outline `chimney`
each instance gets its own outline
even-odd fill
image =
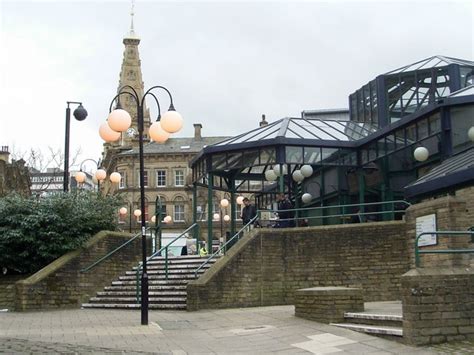
[[[260,128],[261,127],[268,125],[268,123],[265,119],[265,114],[262,114],[262,120],[259,124]]]
[[[9,151],[9,147],[7,146],[1,146],[0,149],[0,161],[5,161],[7,164],[9,161],[9,155],[10,155]]]
[[[201,132],[202,126],[203,125],[199,123],[195,123],[194,126],[194,140],[202,140]]]

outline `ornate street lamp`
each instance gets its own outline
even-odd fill
[[[154,86],[147,90],[141,98],[137,92],[132,86],[127,85],[120,88],[117,95],[113,99],[109,108],[110,113],[107,120],[107,124],[108,128],[103,125],[100,128],[100,134],[103,139],[107,141],[113,141],[118,139],[112,133],[117,132],[120,138],[120,132],[124,132],[130,127],[132,120],[128,112],[120,108],[120,96],[125,95],[131,97],[135,101],[137,109],[139,152],[140,199],[141,201],[140,210],[145,211],[144,167],[143,140],[145,99],[148,95],[155,99],[158,109],[158,119],[150,126],[149,133],[151,139],[159,142],[163,142],[168,138],[162,131],[169,133],[175,133],[181,129],[183,124],[183,120],[180,114],[174,109],[172,96],[168,89],[162,86]],[[148,325],[148,284],[146,242],[146,226],[145,213],[141,213],[142,254],[142,264],[143,270],[141,278],[141,325]],[[160,89],[166,91],[170,100],[170,105],[168,110],[161,118],[160,105],[158,99],[152,91],[156,89]],[[112,111],[112,105],[117,100],[117,105],[116,109]]]
[[[80,165],[80,171],[76,173],[75,180],[79,183],[84,183],[86,179],[86,174],[84,173],[82,169],[85,162],[90,161],[94,162],[96,165],[97,170],[96,171],[94,175],[94,177],[97,182],[98,192],[100,192],[100,182],[104,180],[105,180],[106,176],[107,175],[105,170],[101,168],[100,167],[100,158],[98,162],[93,159],[85,159]]]
[[[87,116],[87,112],[80,102],[67,101],[66,116],[65,141],[64,163],[63,192],[69,192],[69,147],[70,125],[70,109],[69,104],[75,104],[80,105],[73,111],[73,116],[79,121],[83,121]]]

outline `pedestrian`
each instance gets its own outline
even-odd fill
[[[204,257],[208,255],[207,248],[206,250],[205,243],[202,243],[202,245],[199,251],[199,253],[200,257]]]
[[[253,219],[257,216],[257,212],[255,207],[247,197],[246,196],[243,200],[244,206],[241,213],[241,217],[243,222],[244,227],[246,225]]]
[[[294,216],[293,205],[289,199],[282,193],[278,193],[276,197],[278,204],[278,213],[279,221],[277,225],[278,228],[286,228],[295,226]]]

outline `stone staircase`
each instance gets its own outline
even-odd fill
[[[348,312],[344,313],[345,323],[332,323],[332,325],[352,330],[395,340],[400,340],[403,335],[401,308],[401,304],[390,302],[378,302],[378,309],[371,309],[364,312]],[[384,312],[385,307],[392,308]],[[398,311],[398,305],[401,309]]]
[[[207,259],[196,256],[174,256],[168,258],[168,277],[166,280],[165,263],[165,257],[155,257],[147,263],[149,280],[149,309],[186,310],[186,300],[187,296],[186,289],[188,282],[195,279],[195,270]],[[89,303],[82,304],[82,308],[104,308],[133,309],[140,308],[140,304],[136,301],[136,267],[132,270],[127,272],[117,280],[112,282],[111,286],[105,287],[104,291],[97,293],[96,297],[90,298]],[[198,276],[205,272],[217,259],[215,258],[207,265],[199,271]]]

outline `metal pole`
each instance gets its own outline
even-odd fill
[[[212,242],[213,234],[212,236],[213,228],[213,179],[213,175],[212,173],[208,173],[208,238],[207,242],[208,242],[207,250],[209,254],[211,254],[212,248]]]
[[[137,110],[138,122],[139,144],[139,154],[140,188],[141,218],[142,249],[142,257],[143,269],[141,281],[141,325],[148,325],[148,285],[147,262],[146,230],[145,201],[144,172],[143,136],[144,127],[143,116],[143,105],[140,105],[138,96],[137,99]]]
[[[69,191],[69,146],[70,124],[70,112],[69,103],[67,103],[66,114],[65,140],[64,165],[63,189],[64,193]]]
[[[196,224],[197,222],[197,186],[195,182],[193,185],[193,199],[192,203],[193,213],[193,224]],[[198,240],[199,236],[199,232],[198,228],[194,228],[193,233],[193,237],[195,238],[196,242],[196,253],[200,252],[199,251],[199,244]]]

